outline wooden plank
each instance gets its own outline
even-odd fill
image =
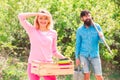
[[[53,69],[57,68],[59,69],[62,68],[73,68],[75,66],[71,65],[40,65],[39,68],[40,69],[44,68],[42,69],[47,68],[55,68]]]
[[[37,61],[33,61],[31,67],[31,71],[32,73],[37,74],[41,76],[50,75],[67,75],[75,73],[74,72],[74,65],[73,64],[65,65],[60,65],[56,63],[42,63],[38,61],[36,62]]]
[[[71,69],[44,69],[43,71],[43,69],[39,71],[39,75],[41,76],[48,75],[64,75],[73,74],[73,70]]]

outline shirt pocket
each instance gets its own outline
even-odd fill
[[[98,33],[96,32],[91,32],[91,36],[90,34],[91,38],[97,38],[98,37]]]
[[[91,38],[91,41],[94,42],[98,41],[99,39],[98,33],[96,32],[91,32],[91,36],[90,34]]]

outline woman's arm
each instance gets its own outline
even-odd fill
[[[18,16],[19,19],[21,17],[25,19],[33,16],[38,16],[40,14],[38,13],[32,13],[29,12],[25,13],[20,13]]]
[[[18,18],[20,22],[20,23],[27,32],[28,33],[32,32],[31,31],[31,28],[34,26],[29,22],[27,20],[27,18],[34,16],[37,16],[39,14],[37,13],[20,13],[18,14]]]
[[[53,41],[53,46],[52,47],[53,51],[52,49],[54,56],[55,56],[59,58],[60,59],[62,59],[66,57],[64,56],[60,53],[58,52],[57,47],[57,33],[55,31],[55,37]]]

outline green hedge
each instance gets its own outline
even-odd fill
[[[0,8],[0,17],[1,15],[0,22],[0,50],[3,51],[7,50],[10,52],[6,54],[8,54],[12,56],[16,56],[21,58],[22,61],[26,60],[29,54],[29,47],[30,43],[29,42],[28,37],[25,31],[21,26],[19,22],[17,17],[18,13],[23,12],[38,12],[40,8],[44,8],[48,10],[52,13],[55,24],[54,25],[54,29],[56,29],[58,33],[58,47],[59,51],[66,56],[71,57],[74,61],[75,45],[75,41],[76,29],[82,24],[83,24],[80,20],[79,15],[81,10],[86,9],[90,10],[94,19],[94,21],[100,24],[102,28],[106,38],[107,43],[109,44],[114,54],[113,56],[110,56],[108,51],[106,47],[102,44],[100,44],[100,53],[103,59],[107,60],[108,61],[112,60],[118,63],[115,64],[119,64],[120,63],[119,56],[120,58],[119,52],[120,54],[120,41],[119,43],[120,37],[120,13],[119,7],[116,7],[116,5],[114,2],[114,0],[101,0],[103,1],[95,0],[88,0],[90,1],[84,0],[39,0],[34,0],[36,1],[30,0],[1,0],[0,3],[1,3]],[[33,18],[31,18],[30,20],[32,23]],[[2,53],[5,54],[7,53]]]

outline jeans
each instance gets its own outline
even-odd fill
[[[91,58],[89,57],[80,56],[80,58],[81,64],[83,68],[83,72],[85,73],[89,73],[90,71],[90,64],[91,64],[94,71],[95,75],[102,75],[102,73],[101,62],[100,57]]]

